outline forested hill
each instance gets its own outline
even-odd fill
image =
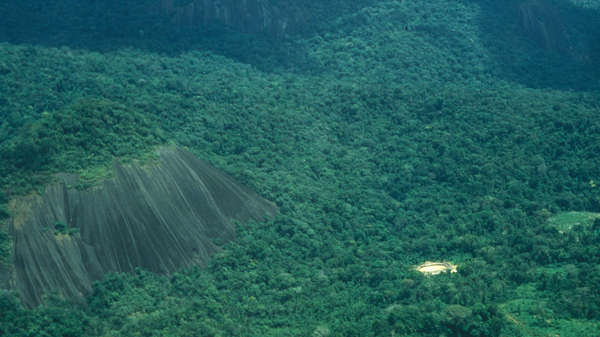
[[[276,37],[215,28],[204,34],[142,34],[137,30],[117,36],[79,33],[80,27],[53,29],[52,21],[32,20],[31,35],[22,21],[18,30],[3,23],[0,39],[0,212],[0,284],[10,283],[12,242],[8,228],[11,199],[41,189],[58,172],[77,172],[91,185],[104,177],[114,157],[124,161],[148,156],[158,145],[176,142],[278,205],[280,214],[268,222],[237,225],[237,240],[224,246],[205,268],[190,268],[171,275],[156,275],[140,269],[132,274],[111,274],[94,285],[94,293],[80,306],[51,295],[38,308],[25,310],[12,290],[0,290],[0,336],[472,336],[595,336],[600,329],[600,94],[599,65],[600,2],[572,0],[449,1],[372,0],[359,3],[336,1],[314,30]],[[414,268],[424,261],[448,261],[458,265],[458,272],[425,277]],[[42,22],[59,34],[44,39]]]

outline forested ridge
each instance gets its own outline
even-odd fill
[[[205,268],[197,267],[162,276],[139,270],[132,274],[112,274],[96,284],[85,304],[72,304],[51,295],[39,308],[25,309],[12,291],[0,292],[0,334],[4,336],[544,336],[595,336],[600,329],[600,114],[597,50],[582,47],[568,52],[546,50],[519,30],[519,11],[494,11],[489,1],[405,1],[383,0],[348,9],[315,32],[281,39],[224,32],[215,35],[171,41],[135,36],[129,42],[118,39],[119,48],[103,48],[111,42],[90,42],[90,48],[55,40],[51,45],[0,42],[0,217],[0,263],[10,264],[9,199],[40,189],[57,172],[78,172],[92,184],[106,175],[113,158],[128,160],[149,156],[159,144],[176,143],[225,171],[278,206],[281,213],[268,222],[237,226],[237,240],[224,246]],[[450,261],[458,265],[458,272],[425,277],[413,268],[424,261]],[[558,14],[574,9],[597,19],[599,5],[592,1],[555,1]],[[576,24],[565,36],[578,32],[579,47],[594,39],[600,24],[592,19]]]

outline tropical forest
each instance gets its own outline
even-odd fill
[[[600,0],[94,0],[5,0],[0,3],[0,337],[118,336],[281,337],[434,337],[600,337]]]

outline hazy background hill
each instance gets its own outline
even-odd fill
[[[0,7],[0,93],[0,182],[3,228],[0,233],[3,283],[10,283],[11,245],[8,224],[10,198],[38,189],[56,172],[78,172],[92,182],[102,175],[113,158],[141,158],[159,144],[175,142],[222,169],[278,205],[281,213],[269,223],[239,226],[237,242],[227,245],[206,269],[194,268],[165,277],[140,270],[133,274],[115,274],[95,285],[95,292],[81,308],[52,297],[36,310],[24,310],[10,290],[0,293],[0,332],[7,336],[211,335],[216,336],[436,336],[440,335],[481,336],[593,336],[599,327],[600,224],[592,216],[578,221],[559,216],[566,211],[600,213],[600,144],[599,49],[600,5],[594,1],[384,1],[260,2],[264,8],[288,8],[298,26],[283,30],[248,30],[248,26],[231,24],[189,25],[160,18],[159,12],[140,10],[157,5],[150,1],[102,2],[4,2]],[[459,273],[426,278],[412,269],[425,260],[447,260],[459,264]]]

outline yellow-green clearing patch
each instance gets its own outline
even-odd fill
[[[571,230],[575,226],[579,225],[584,226],[588,226],[592,224],[596,218],[600,218],[600,213],[588,212],[580,212],[573,211],[567,212],[560,213],[548,219],[548,223],[559,231],[564,232]]]

